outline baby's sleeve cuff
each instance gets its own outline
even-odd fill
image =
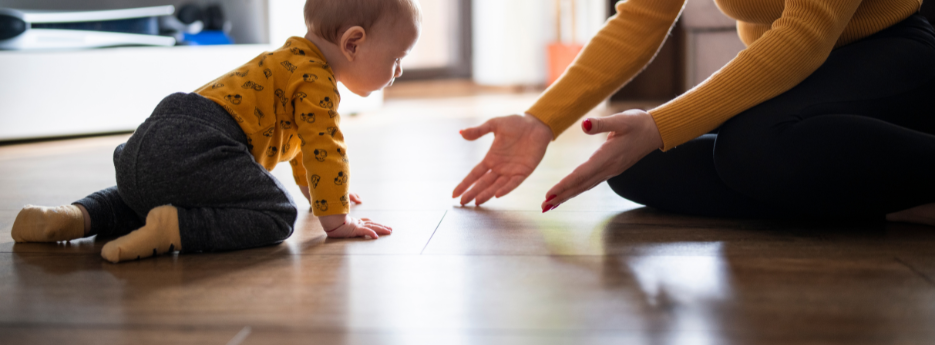
[[[317,217],[329,216],[333,215],[350,214],[350,209],[346,206],[342,207],[338,204],[336,208],[335,205],[322,204],[319,200],[318,202],[313,202],[312,205],[313,214]]]

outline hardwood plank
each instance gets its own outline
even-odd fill
[[[748,220],[707,218],[676,215],[645,208],[636,209],[620,213],[608,212],[553,211],[545,214],[538,212],[489,210],[469,208],[456,208],[448,213],[424,253],[440,255],[682,255],[784,257],[806,258],[815,257],[877,257],[890,259],[903,254],[931,254],[935,243],[935,232],[930,227],[893,223],[878,223],[874,224],[833,222]]]
[[[58,205],[71,203],[98,190],[115,185],[115,177],[113,163],[113,151],[116,145],[112,145],[114,140],[101,140],[98,146],[78,146],[83,149],[74,151],[64,148],[60,154],[56,149],[54,154],[36,154],[36,156],[19,156],[0,160],[0,190],[5,191],[0,197],[0,211],[19,211],[25,204],[44,205]],[[71,143],[59,141],[59,146],[66,147]]]
[[[833,343],[840,339],[842,343],[861,345],[878,344],[908,345],[925,343],[930,339],[923,336],[914,337],[905,335],[896,338],[888,338],[857,336],[829,339],[814,339],[788,335],[772,337],[728,336],[706,334],[701,332],[539,332],[504,331],[496,332],[382,332],[348,333],[321,331],[287,331],[258,328],[250,328],[246,338],[239,344],[230,343],[239,331],[233,328],[213,329],[186,327],[171,328],[121,329],[91,328],[58,328],[37,330],[32,328],[0,327],[0,340],[14,344],[86,344],[129,343],[142,345],[171,343],[176,344],[225,344],[242,345],[261,344],[386,344],[429,345],[458,343],[462,344],[523,345],[579,344],[583,345],[669,343],[678,344],[712,343],[717,344],[792,344],[815,345]]]
[[[768,337],[792,334],[809,338],[935,336],[930,326],[935,317],[935,289],[893,260],[857,259],[789,259],[694,256],[526,257],[277,255],[264,249],[238,252],[161,258],[117,265],[106,264],[92,255],[77,255],[65,261],[58,256],[29,253],[0,254],[0,324],[7,326],[103,325],[110,327],[227,327],[248,325],[257,329],[327,332],[449,331],[690,332],[718,335]]]
[[[904,265],[908,269],[912,271],[921,279],[927,282],[933,288],[935,288],[935,254],[928,252],[927,255],[909,255],[897,257],[896,261]]]
[[[297,221],[296,232],[284,244],[290,248],[290,252],[294,254],[313,255],[419,255],[428,243],[445,213],[444,211],[379,211],[361,210],[354,208],[350,215],[357,217],[368,217],[373,220],[394,228],[392,235],[381,236],[378,240],[368,240],[359,238],[351,239],[331,239],[327,237],[316,218],[308,213],[301,215]]]
[[[613,213],[605,212],[581,212],[575,211],[542,213],[535,211],[505,211],[466,207],[452,209],[446,216],[423,253],[429,255],[604,255],[605,247],[600,235],[602,226]]]
[[[381,211],[368,211],[362,214],[376,221],[386,223],[394,228],[394,233],[375,240],[368,240],[360,238],[350,239],[328,239],[316,217],[307,212],[300,213],[293,235],[282,244],[256,249],[254,251],[278,252],[282,255],[299,254],[344,255],[386,255],[391,254],[418,255],[430,240],[445,211],[395,211],[391,212]],[[111,239],[92,237],[65,242],[49,243],[13,243],[12,239],[4,243],[0,243],[0,253],[31,253],[47,255],[73,255],[82,254],[94,256],[99,254],[102,246]],[[353,210],[352,215],[360,217],[357,210]]]
[[[159,328],[112,328],[83,325],[70,327],[66,326],[30,327],[0,326],[0,341],[6,344],[47,344],[51,345],[66,344],[137,344],[141,345],[158,344],[227,344],[241,330],[234,327],[222,329],[209,329],[189,327]]]
[[[95,238],[52,244],[13,244],[8,232],[22,204],[54,205],[68,203],[114,183],[111,152],[127,135],[0,146],[0,323],[0,343],[226,343],[247,325],[252,330],[243,343],[413,344],[466,343],[499,344],[635,344],[658,343],[763,344],[919,344],[935,338],[935,260],[935,232],[932,227],[885,223],[746,220],[690,217],[653,210],[621,199],[604,184],[545,215],[537,208],[547,190],[584,160],[605,139],[570,129],[551,146],[539,169],[514,193],[480,207],[461,207],[449,197],[452,189],[485,154],[492,137],[466,142],[456,132],[487,118],[525,109],[535,95],[485,95],[473,97],[389,101],[383,111],[342,119],[354,165],[352,191],[361,194],[366,202],[351,209],[354,216],[366,216],[395,227],[395,234],[376,240],[327,240],[284,164],[274,171],[302,210],[293,236],[282,244],[243,251],[167,256],[115,265],[102,261],[99,252],[106,239]]]
[[[617,345],[626,344],[638,345],[663,343],[672,344],[770,344],[783,345],[787,344],[820,345],[838,342],[850,344],[917,344],[926,343],[930,338],[924,335],[914,336],[903,334],[896,337],[883,337],[849,336],[819,339],[790,335],[762,337],[712,334],[701,332],[653,331],[643,332],[529,332],[512,331],[457,333],[362,333],[336,334],[280,332],[267,332],[256,329],[243,344],[401,344],[423,344],[427,345],[444,344],[537,345],[568,344],[594,345],[611,344]]]
[[[0,210],[0,245],[7,243],[12,243],[11,232],[12,226],[18,211],[14,211]]]

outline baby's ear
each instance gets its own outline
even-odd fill
[[[367,37],[366,31],[360,26],[354,26],[345,31],[340,40],[340,47],[342,52],[349,61],[354,61],[358,54],[360,45],[366,41]]]

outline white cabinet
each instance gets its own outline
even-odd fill
[[[264,51],[276,49],[282,42],[266,43],[268,2],[264,0],[233,0],[224,2],[224,6],[239,8],[231,11],[230,18],[249,17],[246,13],[252,13],[252,20],[243,19],[243,25],[260,32],[240,35],[250,41],[260,41],[259,35],[263,35],[263,44],[241,44],[225,46],[184,47],[129,47],[83,50],[35,52],[11,51],[0,51],[0,141],[80,135],[134,130],[164,97],[175,92],[190,92],[231,70],[247,62]],[[382,107],[382,92],[376,92],[366,99],[355,95],[341,85],[342,103],[338,111],[345,115]],[[167,2],[133,0],[128,2],[135,6],[166,4]],[[28,0],[48,5],[56,2],[47,0]]]
[[[0,141],[134,130],[147,117],[162,98],[174,92],[190,92],[253,58],[269,47],[265,45],[233,45],[231,46],[158,48],[154,47],[115,48],[56,52],[0,52],[0,64],[3,77],[0,86]]]

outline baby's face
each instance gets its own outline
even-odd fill
[[[399,63],[412,49],[419,37],[421,28],[419,23],[405,20],[397,20],[390,23],[379,23],[373,27],[368,40],[360,46],[360,52],[357,59],[349,65],[347,71],[342,71],[341,80],[353,93],[366,97],[373,91],[380,90],[391,85],[396,78],[402,75],[402,69]]]

